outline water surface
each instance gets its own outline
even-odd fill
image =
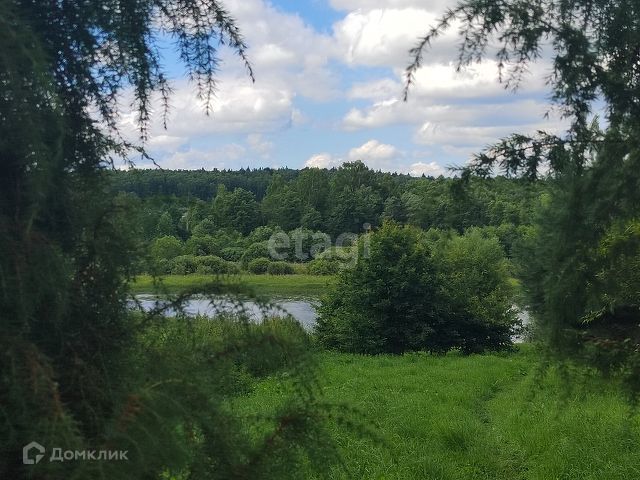
[[[190,315],[195,315],[199,314],[211,316],[222,313],[242,314],[248,316],[250,320],[258,322],[268,317],[290,315],[294,318],[307,330],[311,330],[316,322],[317,316],[316,307],[318,303],[316,299],[304,298],[296,298],[274,297],[270,299],[271,306],[266,308],[253,300],[233,300],[227,296],[214,295],[206,297],[202,296],[194,296],[185,302],[185,312]],[[160,305],[165,305],[166,301],[161,297],[150,294],[135,295],[135,298],[146,312]],[[166,314],[174,316],[175,312],[169,309]]]

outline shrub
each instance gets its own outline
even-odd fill
[[[220,256],[227,261],[235,262],[239,262],[245,250],[240,247],[228,247],[221,250]]]
[[[257,274],[262,274],[266,273],[268,268],[271,262],[268,258],[262,257],[261,258],[257,258],[250,261],[247,268],[249,272]]]
[[[340,271],[341,267],[341,263],[336,260],[332,260],[324,258],[321,258],[310,261],[308,265],[308,273],[314,275],[332,275],[336,274]]]
[[[358,250],[354,246],[350,246],[346,247],[344,246],[342,247],[331,247],[324,251],[318,254],[314,259],[318,260],[320,259],[325,260],[337,261],[344,266],[351,265],[355,264],[357,258]]]
[[[265,258],[269,256],[268,245],[266,241],[252,244],[246,249],[242,256],[240,260],[243,268],[248,268],[249,263],[253,260],[259,258]]]
[[[155,239],[151,246],[151,255],[155,261],[166,260],[170,260],[184,253],[184,245],[179,239],[173,236],[165,236]]]
[[[195,273],[197,266],[197,261],[195,256],[191,255],[183,255],[177,257],[173,259],[169,262],[169,273],[176,275],[183,275]]]
[[[209,275],[238,273],[238,267],[233,263],[216,256],[202,256],[195,259],[197,264],[196,273]]]
[[[241,235],[236,231],[225,229],[221,229],[212,233],[206,234],[198,234],[194,233],[190,239],[186,241],[187,253],[198,255],[214,255],[221,256],[223,249],[241,246],[243,240]]]
[[[289,275],[294,273],[294,269],[291,265],[286,262],[280,261],[270,262],[267,267],[267,273],[271,275]]]
[[[247,237],[247,241],[249,245],[254,243],[258,243],[268,241],[271,236],[275,233],[282,230],[278,227],[270,226],[259,226],[250,233]]]
[[[209,255],[217,255],[220,251],[220,247],[215,236],[209,235],[204,235],[200,236],[192,236],[186,241],[185,248],[187,254],[200,256]]]
[[[504,255],[496,239],[485,239],[477,232],[465,237],[441,235],[428,242],[421,231],[412,227],[402,227],[392,223],[385,223],[379,231],[371,235],[368,254],[364,256],[365,239],[360,239],[358,261],[353,269],[346,269],[341,272],[336,286],[322,302],[316,332],[321,343],[330,348],[359,353],[398,353],[421,350],[441,353],[457,347],[467,353],[491,349],[501,349],[509,346],[512,328],[516,320],[511,308],[509,284]]]

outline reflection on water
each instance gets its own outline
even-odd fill
[[[235,301],[226,296],[211,296],[207,297],[195,296],[185,302],[185,312],[190,315],[202,314],[211,316],[222,313],[242,313],[254,321],[260,321],[266,317],[290,315],[298,321],[306,330],[311,330],[316,322],[317,314],[315,308],[318,302],[308,299],[274,298],[270,300],[272,307],[267,309],[252,300]],[[146,312],[160,305],[164,305],[161,297],[146,294],[144,295],[136,295],[136,299]],[[165,313],[170,316],[176,312],[169,309]]]

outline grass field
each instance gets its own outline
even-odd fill
[[[561,388],[562,382],[552,372],[541,381],[534,381],[535,357],[530,347],[524,345],[517,354],[436,357],[427,355],[383,356],[372,357],[329,353],[321,353],[321,375],[325,400],[355,406],[383,438],[386,445],[379,444],[335,423],[329,425],[339,444],[346,467],[335,467],[330,478],[381,479],[498,479],[513,480],[524,479],[627,480],[640,478],[640,422],[637,415],[631,418],[629,406],[604,382],[589,380],[589,388],[577,385],[571,391]],[[282,386],[275,378],[260,384],[257,391],[241,404],[248,413],[265,412],[277,407]]]
[[[241,283],[252,289],[256,294],[280,296],[300,296],[317,297],[324,293],[330,285],[334,283],[336,278],[329,276],[318,276],[302,274],[274,276],[270,275],[263,275],[244,274],[225,277],[221,277],[225,282],[234,283]],[[171,293],[179,292],[184,289],[193,288],[213,281],[218,277],[203,275],[167,275],[162,278],[162,284],[167,291]],[[133,293],[153,293],[154,288],[152,276],[142,275],[137,277],[131,285]]]

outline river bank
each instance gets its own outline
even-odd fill
[[[242,285],[248,288],[254,293],[258,295],[286,297],[307,297],[318,298],[335,283],[335,276],[308,275],[304,274],[284,275],[279,276],[273,275],[262,275],[246,274],[225,276],[201,275],[167,275],[158,279],[162,293],[176,293],[188,289],[196,288],[218,280],[231,285]],[[146,294],[155,293],[154,279],[149,275],[139,275],[130,283],[132,294]]]

